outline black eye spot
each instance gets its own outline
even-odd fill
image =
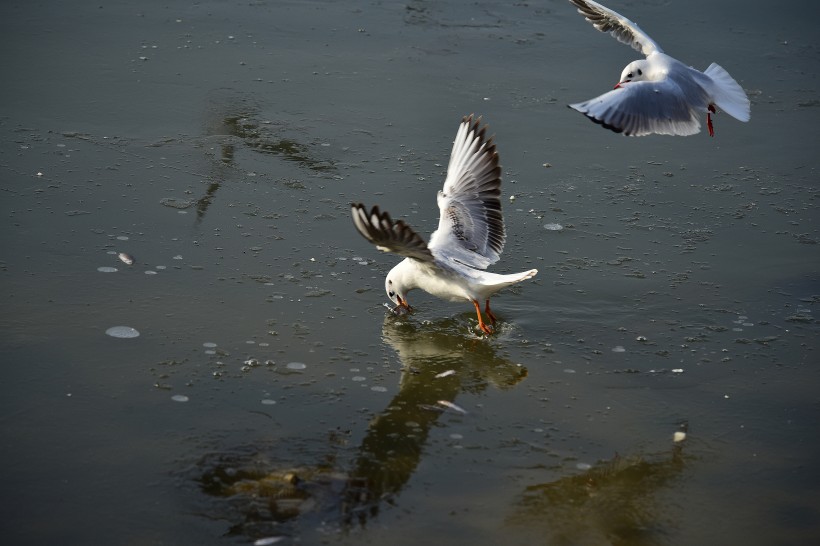
[[[642,71],[641,69],[637,69],[639,70],[637,71],[638,75],[642,75]]]
[[[391,291],[388,292],[389,297],[392,298],[395,296],[395,292],[391,290]]]

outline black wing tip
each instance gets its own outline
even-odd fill
[[[604,128],[625,136],[635,136],[628,131],[625,131],[623,127],[619,127],[608,123],[601,119],[597,118],[590,114],[586,111],[579,109],[577,104],[568,104],[567,107],[576,111],[584,115],[588,119],[594,123],[600,125]]]

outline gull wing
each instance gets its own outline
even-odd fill
[[[638,25],[627,18],[591,0],[570,0],[578,9],[579,13],[585,16],[586,20],[592,24],[597,30],[609,33],[620,42],[628,45],[647,56],[654,52],[662,53],[660,46],[645,33]]]
[[[629,136],[641,136],[655,133],[660,134],[685,136],[699,133],[700,127],[698,106],[705,110],[706,104],[702,99],[693,104],[675,81],[668,78],[660,81],[649,81],[631,82],[588,101],[569,105],[569,107],[581,112],[594,122],[614,131]]]
[[[501,170],[495,144],[486,135],[487,126],[480,127],[480,118],[474,120],[472,115],[463,118],[455,139],[443,188],[438,194],[437,200],[440,211],[439,227],[430,237],[429,249],[441,260],[453,260],[474,268],[483,269],[499,260],[505,241],[505,231],[500,198]]]
[[[380,250],[393,253],[425,262],[434,262],[434,257],[424,240],[402,220],[394,222],[388,212],[381,212],[376,205],[368,212],[366,207],[362,203],[351,204],[351,211],[354,224],[361,235],[376,246]]]

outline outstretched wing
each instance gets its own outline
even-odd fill
[[[631,82],[591,100],[569,105],[569,107],[581,112],[594,122],[614,131],[629,136],[641,136],[655,133],[660,134],[686,136],[700,132],[699,111],[706,109],[705,95],[701,96],[695,92],[701,88],[694,85],[688,85],[692,92],[687,96],[676,82],[668,78],[660,81],[649,81]]]
[[[659,45],[655,42],[633,22],[625,17],[591,0],[570,0],[578,9],[579,13],[585,16],[586,20],[600,31],[609,33],[619,41],[628,45],[647,56],[654,52],[663,52]]]
[[[479,127],[481,120],[469,116],[463,118],[454,142],[443,190],[439,191],[437,200],[440,211],[439,228],[431,235],[429,249],[441,259],[451,259],[475,268],[483,269],[499,260],[505,241],[505,231],[500,199],[501,170],[495,144],[486,135],[487,126]]]
[[[354,224],[361,235],[375,245],[380,250],[393,253],[426,262],[433,262],[434,258],[425,241],[402,220],[394,222],[387,212],[382,212],[375,205],[369,213],[363,203],[351,204],[351,211]]]

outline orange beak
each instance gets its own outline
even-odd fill
[[[411,309],[408,302],[397,295],[396,298],[397,296],[398,305],[396,309],[403,308],[407,309],[408,311]]]

